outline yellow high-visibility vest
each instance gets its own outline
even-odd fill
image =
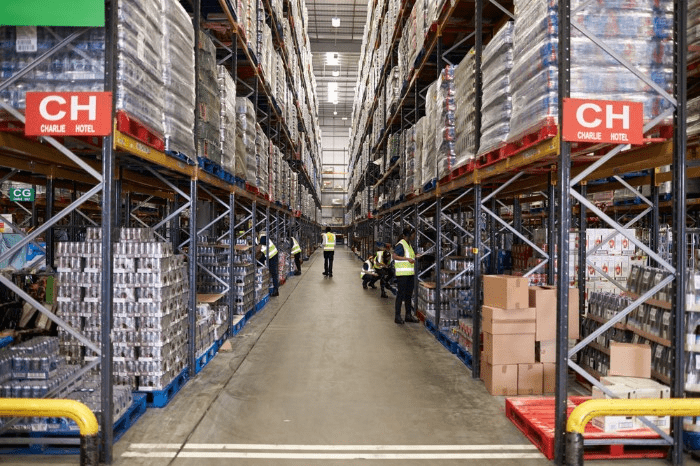
[[[267,242],[269,245],[270,250],[269,253],[269,257],[270,259],[277,255],[278,251],[273,242],[272,242],[268,237]],[[262,244],[261,249],[262,253],[266,255],[267,257],[267,246]]]
[[[301,248],[298,242],[297,242],[296,238],[292,237],[293,245],[291,252],[292,256],[293,255],[300,253],[301,253]]]
[[[414,265],[408,261],[399,260],[395,260],[395,271],[396,276],[410,276],[415,274]],[[404,250],[404,256],[415,260],[415,255],[413,250],[409,244],[403,239],[397,243],[402,245]]]
[[[331,233],[325,233],[326,237],[326,242],[324,247],[324,251],[334,251],[335,243],[335,234]]]

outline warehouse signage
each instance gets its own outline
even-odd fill
[[[112,94],[108,92],[76,92],[72,93],[50,92],[26,92],[26,114],[25,135],[30,136],[106,136],[111,133],[112,125]]]
[[[638,102],[593,100],[565,98],[563,102],[563,123],[562,134],[564,141],[577,142],[627,144],[643,144],[643,104]]]
[[[11,188],[9,191],[9,195],[10,201],[17,202],[29,202],[34,201],[35,197],[35,190],[31,188]]]
[[[101,27],[105,25],[105,0],[100,0],[1,0],[0,5],[0,25],[13,26],[66,26]]]

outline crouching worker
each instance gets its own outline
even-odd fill
[[[362,279],[362,285],[365,290],[369,287],[376,290],[375,282],[380,278],[376,271],[374,267],[374,257],[370,256],[363,264],[362,270],[360,275]]]

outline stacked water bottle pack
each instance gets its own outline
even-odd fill
[[[191,19],[180,3],[176,0],[163,0],[163,31],[164,39],[162,44],[164,93],[164,101],[163,124],[166,150],[184,154],[192,158],[195,156],[194,133],[194,120],[195,90],[194,53],[194,31]]]
[[[172,245],[155,241],[151,229],[121,228],[120,241],[114,245],[114,285],[113,304],[114,322],[112,334],[114,357],[114,382],[143,390],[161,390],[184,368],[186,360],[188,288],[184,256],[173,254]],[[101,341],[101,272],[102,268],[101,245],[101,229],[88,228],[86,242],[76,243],[57,243],[56,257],[58,276],[58,316],[95,343]],[[61,351],[71,363],[83,363],[96,357],[64,330],[59,329]]]
[[[483,97],[481,109],[482,113],[482,128],[479,149],[479,154],[483,154],[497,148],[506,141],[510,132],[510,123],[512,108],[512,104],[510,80],[510,71],[513,67],[513,22],[507,22],[496,34],[483,50],[481,71],[483,75]]]
[[[437,178],[442,179],[451,173],[456,167],[456,149],[455,116],[456,104],[454,79],[455,67],[452,65],[447,65],[441,72],[438,80],[437,89],[437,111],[438,119],[436,123],[435,142],[437,154]]]
[[[199,67],[197,71],[198,87],[197,85],[198,99],[197,118],[198,142],[198,156],[209,159],[217,164],[221,164],[221,144],[220,140],[221,112],[221,103],[219,95],[219,87],[216,54],[216,48],[213,42],[204,32],[200,31],[199,36],[199,47],[197,51],[199,60]]]
[[[84,375],[76,379],[75,374],[80,370],[80,366],[66,364],[66,357],[59,355],[59,339],[55,337],[37,337],[0,351],[0,398],[32,398],[59,397],[77,400],[78,394],[84,392],[92,386],[95,376]],[[52,432],[60,429],[76,430],[79,428],[72,422],[66,423],[60,419],[40,417],[20,418],[8,428],[12,432]],[[132,404],[131,388],[117,385],[114,389],[114,418],[115,420]],[[97,415],[102,410],[98,400],[97,404],[87,404]],[[0,428],[6,423],[10,422],[10,418],[0,418]]]
[[[255,162],[256,184],[261,194],[268,194],[269,180],[269,164],[271,145],[269,139],[263,132],[259,124],[256,124],[257,131],[256,136],[256,157]]]
[[[624,58],[650,80],[668,93],[672,94],[673,72],[673,2],[669,0],[642,0],[630,2],[621,0],[601,3],[588,3],[583,0],[572,2],[572,11],[581,6],[572,17],[573,22],[583,27],[602,40],[615,52]],[[648,84],[643,81],[572,26],[571,49],[571,98],[582,98],[642,102],[644,111],[644,122],[649,121],[671,107],[670,103]]]
[[[243,179],[252,186],[256,186],[257,181],[256,172],[256,166],[257,162],[255,153],[256,149],[256,119],[255,110],[252,102],[247,97],[236,97],[236,104],[237,123],[236,130],[236,161],[237,173],[244,173]]]
[[[417,128],[418,124],[408,127],[403,133],[404,144],[403,159],[401,165],[403,185],[402,190],[402,194],[413,194],[418,186],[416,182],[416,165],[420,163],[420,154],[417,150]]]
[[[266,297],[269,295],[270,281],[270,275],[269,270],[267,266],[259,266],[256,268],[255,279],[255,303],[259,303]]]
[[[220,136],[221,164],[224,169],[232,174],[236,174],[236,139],[235,135],[236,127],[236,113],[235,109],[236,89],[236,85],[227,68],[219,64],[218,69],[218,80],[220,96]]]
[[[232,272],[232,281],[231,285],[233,289],[234,299],[234,313],[238,315],[244,315],[254,307],[255,302],[256,271],[255,266],[254,249],[250,247],[245,237],[241,235],[237,238],[235,246],[233,250],[234,256],[233,258],[234,264]]]
[[[433,82],[428,88],[426,95],[426,122],[423,128],[422,170],[421,168],[422,176],[421,184],[425,186],[436,178],[437,174],[437,150],[435,142],[435,136],[439,110],[437,102],[437,82]]]
[[[557,60],[558,26],[557,2],[550,0],[517,0],[514,7],[518,13],[514,23],[514,54],[515,60],[510,75],[513,107],[509,140],[515,140],[539,127],[557,123],[558,111],[558,64]],[[589,69],[589,74],[594,70]],[[579,59],[575,56],[574,61]]]
[[[476,116],[475,97],[476,96],[474,83],[475,75],[475,54],[472,48],[464,59],[459,63],[454,72],[454,93],[456,101],[455,118],[455,157],[452,170],[463,166],[475,157],[478,139],[475,129],[475,120]]]

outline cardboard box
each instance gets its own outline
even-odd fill
[[[536,342],[536,361],[543,363],[556,363],[556,340],[548,340],[546,341]]]
[[[534,333],[525,334],[496,335],[484,332],[484,352],[487,363],[493,365],[516,364],[530,364],[535,363],[535,348]]]
[[[609,375],[615,375],[636,377],[651,378],[651,346],[644,344],[634,344],[614,342],[610,341],[610,366]]]
[[[617,376],[601,377],[601,382],[618,397],[632,399],[670,398],[670,388],[653,380],[644,378]],[[646,419],[666,432],[670,431],[670,416],[646,416]],[[608,421],[608,426],[599,420],[600,428],[606,427],[610,429],[616,428],[621,429],[614,424],[624,423],[624,428],[628,428],[629,419],[626,417],[623,419],[615,419]],[[609,398],[599,389],[593,386],[592,393],[593,398]],[[635,428],[648,428],[639,417],[633,417]]]
[[[633,416],[599,416],[594,418],[591,422],[593,426],[597,427],[605,432],[614,432],[626,430],[632,430],[637,429],[637,425]]]
[[[529,292],[528,294],[529,279],[525,278],[503,275],[485,275],[483,278],[484,305],[505,309],[521,309],[529,307]]]
[[[538,363],[532,364],[518,364],[518,395],[541,395],[543,388],[543,365]]]
[[[568,338],[573,339],[578,339],[580,331],[579,328],[579,293],[578,288],[569,288],[569,304],[568,309],[569,319],[569,333]],[[551,329],[554,335],[550,338],[542,338],[542,340],[549,339],[556,339],[556,309],[555,307],[554,315],[554,319],[551,324]],[[552,291],[554,294],[556,303],[556,287],[552,286],[537,287],[542,290]],[[540,318],[540,314],[538,312],[538,319]],[[543,335],[547,335],[546,334],[543,330]],[[590,285],[587,281],[587,287]],[[543,320],[545,317],[543,314]]]
[[[534,308],[507,310],[489,306],[482,306],[483,331],[492,334],[510,334],[535,333],[536,325],[536,316]]]
[[[546,395],[555,393],[556,379],[556,365],[553,363],[543,363],[543,385],[542,392]]]
[[[488,363],[482,366],[482,372],[485,385],[487,390],[491,395],[510,396],[518,394],[518,364],[506,365],[492,365]]]
[[[556,339],[557,291],[555,287],[529,287],[529,305],[536,310],[536,326],[535,337],[536,341],[551,340]]]

